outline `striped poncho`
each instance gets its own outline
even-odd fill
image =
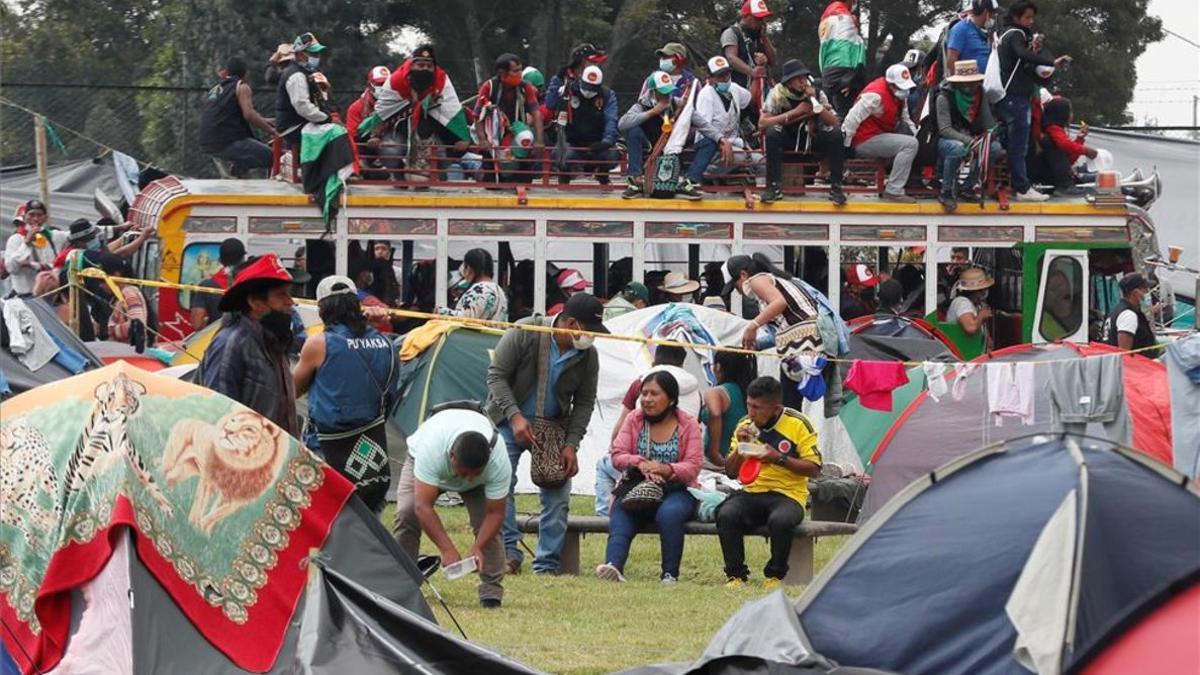
[[[840,0],[836,0],[828,5],[823,14],[819,26],[820,49],[819,54],[819,70],[825,75],[828,69],[846,69],[853,70],[866,65],[866,45],[860,33],[857,19],[851,12],[847,4]]]

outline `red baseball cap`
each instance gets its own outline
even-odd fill
[[[768,8],[765,0],[745,0],[742,6],[741,13],[742,16],[752,16],[756,18],[767,18],[773,15]]]
[[[879,284],[879,278],[871,269],[869,265],[859,263],[851,265],[847,271],[846,277],[849,284],[867,287],[872,287]]]
[[[220,311],[244,311],[246,307],[246,295],[252,291],[277,285],[290,286],[293,282],[293,277],[282,265],[275,254],[267,254],[246,265],[235,276],[233,282],[221,299],[219,306]]]
[[[374,67],[369,71],[368,82],[372,85],[379,86],[387,82],[390,77],[390,71],[386,66],[380,65]]]

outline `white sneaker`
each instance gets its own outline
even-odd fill
[[[625,582],[626,579],[618,568],[610,563],[604,563],[597,566],[595,573],[598,578],[603,580],[619,582]]]
[[[664,585],[674,585],[678,583],[678,579],[672,575],[668,573],[664,573],[661,578],[661,583]]]
[[[1033,202],[1040,202],[1047,201],[1050,197],[1047,195],[1039,192],[1032,188],[1029,188],[1028,190],[1022,193],[1016,193],[1015,198],[1018,201]]]

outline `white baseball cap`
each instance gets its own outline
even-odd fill
[[[723,56],[718,55],[709,59],[707,63],[707,69],[710,75],[717,75],[729,70],[731,66],[728,60]]]
[[[594,91],[599,89],[603,81],[603,72],[597,65],[589,65],[583,71],[581,75],[581,86]]]
[[[338,275],[331,275],[321,280],[318,285],[316,292],[316,300],[319,302],[327,297],[338,294],[347,293],[356,293],[357,289],[355,283],[347,277]]]
[[[916,86],[915,82],[913,81],[908,67],[903,64],[894,64],[886,70],[885,78],[888,83],[898,87],[903,90],[908,90]]]

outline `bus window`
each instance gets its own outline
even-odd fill
[[[1035,342],[1050,342],[1062,340],[1087,340],[1087,328],[1085,318],[1086,299],[1088,294],[1086,284],[1086,252],[1075,251],[1067,252],[1048,251],[1043,264],[1043,271],[1035,333]]]
[[[888,247],[866,246],[844,246],[842,250],[841,262],[840,315],[847,321],[872,314],[879,310],[876,299],[878,284],[893,278],[901,284],[903,291],[901,303],[896,309],[899,314],[919,317],[924,315],[925,303],[925,253],[922,247],[892,246]]]
[[[203,281],[211,278],[222,268],[219,260],[220,242],[194,242],[187,245],[184,250],[180,275],[180,283],[187,285],[198,285]],[[179,294],[179,305],[181,309],[190,309],[191,293],[182,290]]]

